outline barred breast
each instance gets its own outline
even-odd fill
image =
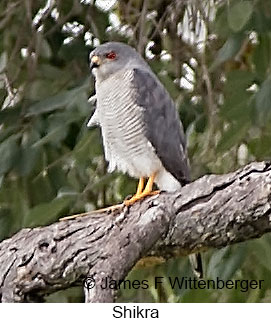
[[[105,153],[105,157],[109,164],[109,171],[118,170],[128,174],[133,177],[147,177],[161,169],[162,165],[151,144],[147,139],[145,135],[145,131],[143,119],[143,108],[136,104],[136,95],[135,90],[132,85],[133,70],[126,70],[115,74],[102,82],[96,85],[97,101],[97,112],[102,132],[103,142]]]

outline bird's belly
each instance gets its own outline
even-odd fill
[[[97,110],[103,138],[103,142],[105,153],[105,157],[109,164],[108,170],[112,171],[116,169],[133,177],[147,177],[156,172],[162,167],[161,163],[155,152],[153,147],[146,137],[143,117],[144,113],[143,108],[137,105],[134,95],[134,91],[130,84],[131,75],[126,73],[124,80],[120,77],[119,79],[110,79],[102,83],[97,88]]]
[[[143,124],[138,116],[134,115],[132,111],[130,111],[129,119],[122,115],[115,114],[114,117],[105,115],[102,119],[101,126],[105,153],[105,157],[109,164],[108,170],[112,172],[116,169],[133,177],[147,177],[156,172],[161,168],[161,163],[159,159],[156,155],[154,149],[145,136]]]
[[[136,137],[135,141],[129,140],[125,136],[125,132],[123,132],[121,136],[118,136],[118,138],[114,138],[114,136],[110,135],[105,132],[103,136],[105,151],[105,156],[109,163],[109,171],[113,171],[116,169],[124,173],[128,173],[130,176],[139,178],[140,177],[148,177],[155,172],[157,172],[161,167],[161,163],[157,156],[155,155],[154,150],[150,143],[144,138]]]

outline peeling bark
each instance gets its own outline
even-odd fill
[[[163,192],[156,196],[150,197],[128,208],[109,214],[104,212],[32,229],[23,229],[12,237],[0,242],[0,293],[2,302],[25,302],[52,292],[72,286],[82,281],[87,275],[94,278],[98,287],[104,276],[117,280],[123,279],[141,257],[152,255],[162,257],[166,259],[212,248],[220,248],[235,243],[259,237],[271,230],[270,214],[271,210],[271,165],[265,162],[251,164],[233,173],[222,175],[207,175],[173,193]],[[86,302],[114,302],[114,291],[96,287],[89,290],[85,288]]]

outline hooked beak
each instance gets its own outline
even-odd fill
[[[95,55],[91,58],[90,63],[90,69],[93,70],[91,69],[96,68],[100,66],[101,60],[98,56]]]

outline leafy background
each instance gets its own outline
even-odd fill
[[[1,0],[0,5],[0,240],[7,238],[23,227],[32,227],[53,223],[64,215],[86,211],[118,202],[136,189],[135,181],[121,174],[107,174],[102,149],[99,129],[87,130],[86,123],[94,108],[88,99],[93,93],[93,81],[88,69],[88,53],[98,44],[110,40],[123,41],[137,48],[147,60],[175,100],[187,134],[193,179],[205,174],[229,172],[255,160],[271,159],[271,2],[264,0],[205,0],[199,1],[139,0],[101,1],[75,0]],[[264,279],[263,290],[251,290],[245,293],[239,290],[172,290],[166,282],[158,291],[153,286],[148,290],[121,290],[118,301],[156,302],[271,302],[271,236],[267,234],[262,238],[204,254],[205,269],[207,278],[236,279]],[[173,260],[155,267],[131,271],[129,279],[147,279],[151,282],[154,276],[192,276],[187,258]],[[78,286],[64,291],[60,291],[46,297],[46,302],[79,302],[83,300],[82,287]]]

